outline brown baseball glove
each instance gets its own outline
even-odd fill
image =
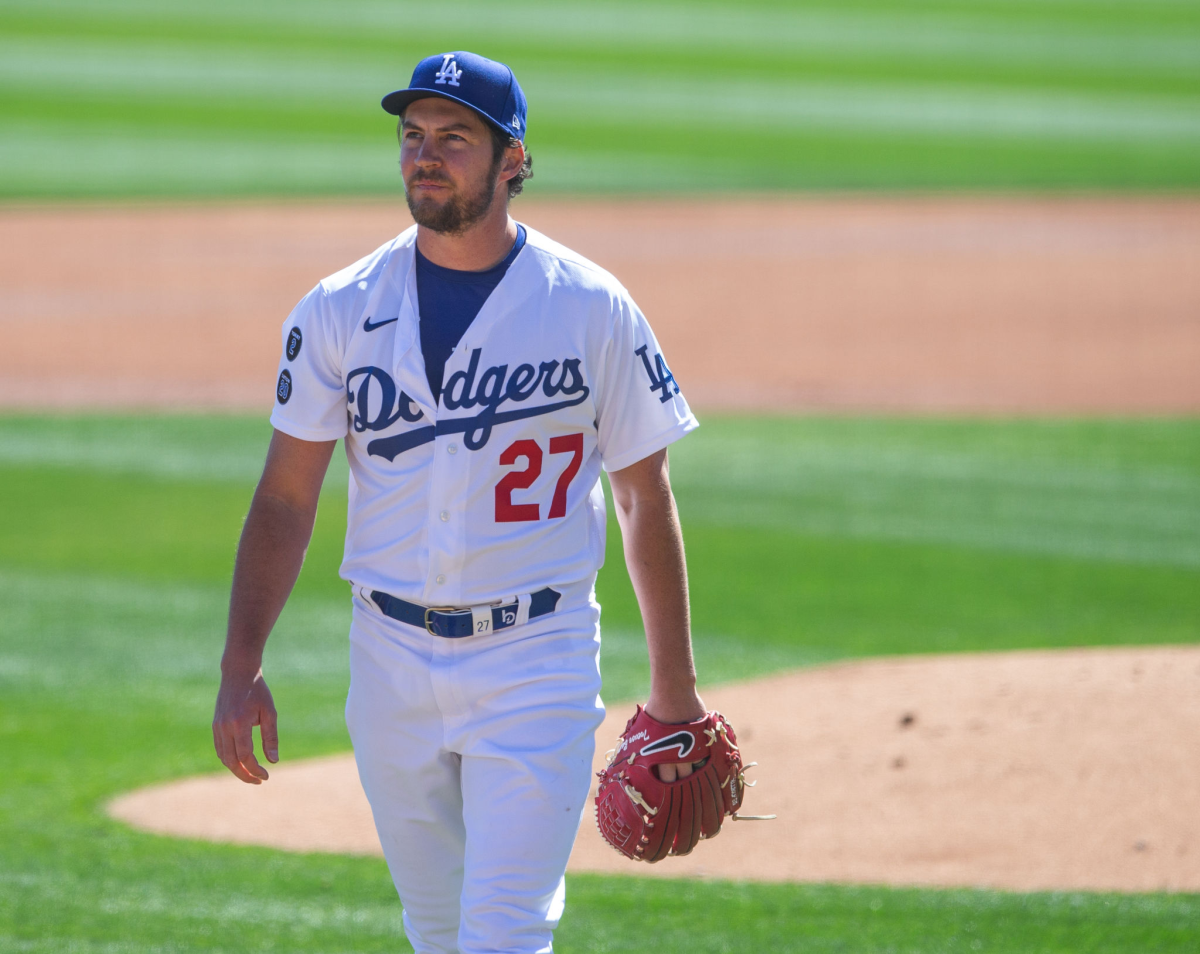
[[[745,784],[745,769],[732,727],[718,711],[709,712],[703,719],[687,724],[663,724],[652,718],[639,704],[600,778],[596,802],[598,827],[606,842],[633,860],[655,862],[669,855],[687,855],[701,838],[712,838],[719,832],[726,814],[738,820]],[[666,783],[659,778],[656,765],[694,762],[693,773]]]

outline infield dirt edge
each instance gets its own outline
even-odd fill
[[[624,875],[998,888],[1012,890],[1200,891],[1200,754],[1187,741],[1200,737],[1200,647],[1054,650],[890,658],[838,663],[705,690],[705,701],[731,718],[758,785],[747,793],[747,813],[778,812],[778,821],[733,824],[686,856],[653,865],[631,863],[604,844],[595,829],[589,800],[569,870]],[[263,787],[246,786],[224,773],[164,783],[118,797],[108,806],[112,816],[147,832],[292,850],[379,854],[378,844],[351,755],[280,764]],[[614,705],[597,734],[597,768],[627,719],[629,706]]]

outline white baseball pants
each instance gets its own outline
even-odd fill
[[[359,773],[394,883],[403,905],[405,930],[417,954],[530,954],[551,951],[552,933],[562,913],[565,896],[564,874],[589,791],[595,731],[605,714],[599,696],[599,608],[590,598],[577,607],[488,635],[446,640],[389,618],[356,595],[351,633],[351,681],[346,713]]]

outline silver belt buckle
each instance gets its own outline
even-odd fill
[[[431,614],[435,612],[444,613],[450,613],[459,612],[458,607],[448,606],[426,607],[424,618],[424,622],[426,630],[430,635],[439,636],[432,628]]]

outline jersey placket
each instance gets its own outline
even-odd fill
[[[423,482],[413,482],[410,493],[425,499],[412,501],[411,506],[423,506],[425,511],[424,557],[425,575],[422,602],[431,605],[454,605],[461,590],[462,541],[455,538],[455,531],[463,526],[451,502],[459,491],[461,466],[454,466],[463,449],[451,436],[436,437]],[[441,408],[435,404],[427,382],[424,360],[419,342],[415,268],[411,261],[404,282],[404,293],[392,362],[394,374],[400,388],[407,392],[424,414],[423,426],[436,425]]]
[[[426,539],[428,543],[428,567],[424,595],[428,605],[459,606],[462,602],[462,576],[467,542],[466,507],[470,491],[470,453],[463,443],[463,434],[436,434],[427,490]],[[448,356],[443,371],[443,383],[464,365],[464,348],[461,342]],[[443,407],[440,397],[434,409],[434,423],[443,418],[458,416]],[[410,282],[413,303],[418,301],[414,268]],[[428,387],[423,356],[417,348],[423,383]]]
[[[463,568],[466,544],[465,505],[469,497],[470,464],[469,451],[464,447],[459,433],[435,436],[433,458],[431,462],[427,494],[428,510],[426,518],[429,564],[425,593],[429,604],[456,606],[461,602]],[[449,370],[459,355],[457,349],[446,364]],[[439,405],[437,412],[440,416],[446,413]]]

